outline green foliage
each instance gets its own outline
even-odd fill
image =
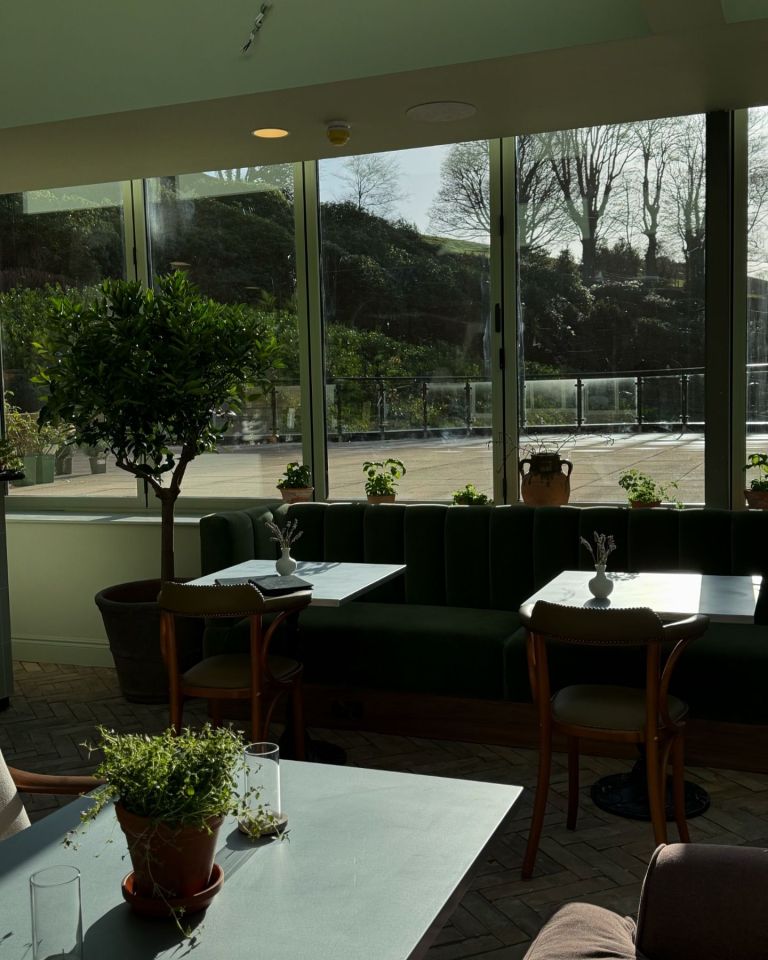
[[[633,468],[623,472],[620,476],[618,483],[626,491],[629,502],[648,503],[654,503],[669,500],[680,505],[676,498],[670,496],[670,492],[677,489],[678,483],[674,482],[664,485],[659,484],[650,477]]]
[[[742,468],[745,470],[756,469],[759,471],[759,476],[752,478],[750,482],[750,489],[758,491],[768,491],[768,454],[764,453],[754,453],[748,456],[746,465]]]
[[[23,467],[23,459],[18,453],[14,443],[8,439],[0,439],[0,471],[5,473],[22,471]]]
[[[155,290],[146,290],[137,282],[106,280],[92,303],[86,304],[74,294],[51,297],[45,337],[39,347],[41,362],[40,379],[50,390],[40,414],[40,424],[71,424],[73,442],[88,447],[106,447],[114,456],[118,467],[149,483],[163,504],[162,579],[173,578],[172,528],[173,508],[188,463],[199,454],[214,450],[232,415],[240,410],[250,384],[262,383],[276,360],[277,344],[256,312],[203,297],[182,272],[158,278]]]
[[[310,468],[297,462],[292,462],[287,465],[282,478],[277,483],[278,489],[297,489],[312,487],[312,476]]]
[[[186,729],[177,735],[170,729],[158,735],[120,734],[99,725],[100,741],[92,750],[101,749],[103,758],[94,774],[106,783],[96,794],[95,804],[80,816],[84,823],[90,822],[111,801],[119,801],[129,813],[176,826],[205,828],[209,818],[239,813],[242,802],[237,792],[237,775],[243,768],[243,742],[238,734],[226,727],[214,728],[207,723],[200,731]]]
[[[489,503],[489,499],[487,495],[478,491],[473,484],[467,483],[464,487],[453,492],[452,497],[453,504],[474,505],[484,505]]]
[[[400,459],[389,458],[383,461],[366,461],[363,465],[363,470],[366,474],[365,489],[366,494],[370,496],[389,496],[395,494],[396,482],[406,474],[406,467]]]

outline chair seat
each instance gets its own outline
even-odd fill
[[[559,723],[598,729],[624,731],[642,731],[646,721],[646,691],[642,689],[619,686],[598,684],[594,685],[576,685],[563,688],[552,699],[553,718]],[[675,723],[681,720],[688,714],[688,707],[685,702],[673,696],[668,696],[669,715]]]
[[[225,654],[207,658],[192,667],[181,676],[184,686],[199,688],[248,689],[250,685],[250,677],[251,663],[250,656],[242,654]],[[275,679],[284,681],[301,671],[301,664],[293,659],[271,655],[268,659],[268,670]]]

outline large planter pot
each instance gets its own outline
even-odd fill
[[[161,585],[161,580],[142,580],[114,585],[99,592],[94,599],[101,613],[115,665],[122,694],[129,702],[144,703],[164,703],[168,701],[168,678],[160,647],[160,609],[157,600]],[[188,669],[202,658],[202,643],[203,621],[191,618],[179,618],[177,625],[181,671]]]
[[[14,481],[14,487],[24,487],[37,484],[37,455],[28,455],[23,457],[23,465],[22,469],[24,477]]]
[[[55,454],[39,454],[37,458],[36,469],[36,478],[38,484],[46,484],[54,482],[55,465]]]
[[[568,504],[570,494],[570,477],[573,467],[571,462],[560,458],[559,454],[540,453],[519,461],[519,471],[521,478],[521,492],[524,503],[534,506],[555,506]],[[562,472],[562,466],[567,466],[567,473]],[[527,463],[529,467],[527,472],[523,469]]]
[[[661,506],[661,500],[653,501],[644,501],[630,500],[630,507],[633,509],[649,509],[656,508]]]
[[[768,491],[764,490],[759,490],[745,489],[744,493],[749,509],[759,509],[764,510],[768,509]]]
[[[314,491],[314,487],[296,488],[285,488],[279,488],[284,502],[290,504],[300,502],[308,502],[312,500]]]
[[[215,853],[222,817],[211,818],[207,821],[208,829],[196,827],[182,827],[141,817],[127,811],[120,803],[115,803],[115,814],[125,835],[133,868],[132,893],[136,899],[158,898],[166,902],[191,899],[211,885]]]
[[[367,495],[367,500],[369,504],[394,503],[396,498],[394,494],[386,495],[372,495]]]

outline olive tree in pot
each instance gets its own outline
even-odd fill
[[[86,304],[73,294],[50,297],[46,338],[37,346],[42,360],[38,381],[46,385],[49,393],[40,412],[40,424],[70,424],[72,443],[109,450],[117,466],[145,482],[161,503],[161,581],[174,579],[174,511],[186,469],[197,455],[212,451],[254,384],[263,385],[277,354],[277,343],[258,314],[242,306],[224,305],[201,295],[185,274],[178,272],[158,278],[153,291],[134,281],[106,280],[95,298]],[[167,701],[167,678],[160,651],[158,580],[150,579],[108,587],[97,595],[124,697],[135,702]]]

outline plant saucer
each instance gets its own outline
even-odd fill
[[[191,896],[174,898],[146,897],[138,895],[134,889],[134,875],[133,870],[123,878],[121,886],[123,897],[135,912],[145,916],[160,917],[170,917],[176,915],[181,911],[185,915],[199,912],[207,908],[215,896],[222,888],[224,877],[224,871],[218,864],[214,863],[209,883],[206,888]]]

